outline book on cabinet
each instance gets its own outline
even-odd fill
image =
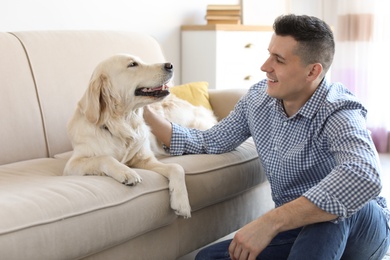
[[[242,17],[241,16],[241,6],[239,5],[208,5],[207,7],[206,14],[205,18],[207,22],[207,24],[241,24]]]

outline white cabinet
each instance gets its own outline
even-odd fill
[[[273,32],[270,26],[223,25],[201,25],[199,26],[182,26],[181,30],[182,50],[181,56],[182,72],[181,79],[182,83],[186,83],[196,81],[207,81],[209,84],[209,88],[227,89],[232,88],[248,88],[252,85],[265,77],[265,74],[259,69],[268,57],[268,46]]]

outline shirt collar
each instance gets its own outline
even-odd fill
[[[320,108],[326,98],[326,96],[328,92],[329,86],[326,78],[324,78],[311,97],[305,104],[298,112],[300,114],[305,117],[309,118],[313,118],[317,112]]]
[[[304,105],[304,106],[300,108],[298,112],[289,118],[290,120],[298,115],[300,115],[304,117],[311,118],[315,115],[323,102],[324,101],[328,91],[329,86],[327,81],[325,77],[319,85],[316,90],[310,98]],[[275,99],[274,104],[276,111],[277,111],[287,117],[286,113],[285,113],[282,101],[283,100]]]

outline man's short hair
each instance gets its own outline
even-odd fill
[[[312,16],[288,14],[277,17],[273,25],[273,28],[276,35],[281,36],[292,36],[298,43],[298,47],[295,52],[301,59],[304,64],[322,63],[323,68],[322,78],[329,69],[332,63],[335,51],[335,44],[332,30],[331,30],[330,26],[320,19]]]

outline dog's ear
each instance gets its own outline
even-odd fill
[[[114,92],[112,85],[108,77],[108,76],[101,74],[91,80],[85,97],[84,112],[87,118],[90,122],[98,125],[102,125],[107,121],[109,117],[115,117],[116,111],[120,102],[118,94]]]

